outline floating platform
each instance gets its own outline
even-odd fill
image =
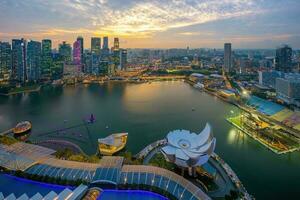
[[[98,138],[98,143],[100,154],[104,155],[108,155],[110,156],[122,150],[126,145],[127,141],[128,133],[115,133],[117,134],[112,134],[107,137],[99,139]]]
[[[31,122],[27,121],[25,121],[18,123],[15,127],[14,129],[13,127],[13,132],[15,135],[24,134],[30,131],[32,127],[32,126]]]

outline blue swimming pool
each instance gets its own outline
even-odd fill
[[[56,185],[52,184],[48,184],[30,180],[25,179],[13,176],[6,174],[0,174],[0,192],[1,192],[6,196],[12,193],[14,193],[17,197],[25,193],[30,197],[34,195],[38,192],[42,195],[45,195],[51,191],[53,191],[57,193],[59,193],[64,190],[67,186]],[[67,188],[73,189],[73,187],[69,187]]]
[[[168,199],[158,194],[150,192],[138,190],[104,190],[104,191],[98,200],[139,200],[166,200]]]
[[[74,187],[49,184],[39,182],[21,178],[6,174],[0,174],[0,192],[2,192],[4,196],[8,196],[9,194],[14,193],[16,197],[18,197],[25,193],[30,197],[34,196],[38,192],[43,196],[47,194],[52,190],[58,194],[66,188],[74,189]],[[118,199],[127,200],[168,200],[164,197],[155,193],[145,191],[137,190],[104,190],[99,200],[120,200]]]

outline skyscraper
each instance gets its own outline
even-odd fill
[[[29,41],[27,47],[27,77],[29,81],[36,81],[40,79],[41,69],[41,43],[37,41]]]
[[[42,40],[42,55],[41,74],[41,78],[46,79],[50,79],[51,75],[52,57],[52,44],[51,40],[47,39],[43,39],[45,40]]]
[[[224,46],[224,69],[222,69],[226,72],[230,72],[232,69],[232,56],[231,43],[225,43]]]
[[[108,43],[108,38],[106,35],[103,39],[103,49],[108,49],[109,48]]]
[[[82,64],[81,55],[81,45],[80,40],[79,42],[78,40],[74,42],[73,47],[73,64],[77,65],[81,65]]]
[[[275,64],[275,70],[285,72],[291,72],[292,70],[292,48],[287,45],[285,45],[277,49],[276,51]]]
[[[103,38],[103,42],[102,55],[104,56],[108,56],[109,54],[109,48],[108,41],[108,37],[107,36]]]
[[[119,50],[119,38],[114,38],[114,45],[113,50]]]
[[[8,80],[10,75],[11,67],[11,45],[7,42],[0,42],[0,80]]]
[[[91,40],[91,52],[99,55],[101,50],[101,38],[99,37],[100,38],[96,37],[92,37]]]
[[[64,62],[69,63],[72,59],[71,60],[72,50],[71,45],[66,43],[64,40],[62,44],[59,44],[59,54]]]
[[[127,50],[125,49],[121,49],[120,52],[120,62],[119,69],[122,70],[126,70],[127,68]]]
[[[78,36],[77,39],[77,40],[80,44],[80,49],[81,61],[83,61],[84,49],[84,41],[82,36]]]
[[[26,40],[22,39],[13,39],[12,42],[12,76],[11,78],[18,81],[19,82],[24,84],[27,79],[26,71],[27,73],[26,64],[26,47],[27,45]]]

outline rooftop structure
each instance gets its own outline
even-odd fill
[[[198,200],[196,199],[207,200],[211,198],[205,194],[201,189],[190,182],[183,177],[175,173],[165,169],[157,167],[152,166],[136,165],[124,165],[122,169],[121,178],[120,176],[119,184],[139,184],[153,186],[161,189],[166,191],[174,196],[178,199],[181,199]]]
[[[213,152],[215,147],[216,141],[212,134],[210,125],[206,123],[206,126],[203,131],[199,134],[193,133],[189,131],[185,130],[179,130],[171,131],[167,136],[167,140],[168,142],[166,146],[162,148],[162,152],[169,161],[172,162],[181,167],[193,167],[202,165],[207,162],[210,156]]]
[[[159,167],[139,165],[123,165],[123,157],[118,157],[104,156],[99,163],[87,163],[63,160],[57,159],[47,153],[43,153],[46,154],[42,160],[39,156],[36,160],[33,155],[28,155],[25,153],[27,149],[36,149],[37,152],[48,149],[36,145],[21,143],[15,143],[18,145],[24,145],[24,151],[21,151],[19,147],[12,158],[10,151],[12,151],[12,145],[8,147],[3,145],[0,147],[4,146],[0,151],[0,165],[11,170],[23,170],[25,173],[45,177],[58,178],[62,180],[71,180],[75,181],[80,180],[89,183],[100,183],[116,185],[139,184],[158,188],[166,192],[179,199],[188,199],[192,200],[201,199],[211,199],[201,189],[193,184],[189,181],[173,172]],[[68,189],[58,194],[52,191],[45,196],[45,199],[64,199],[72,196],[72,191]],[[206,141],[212,141],[214,149],[215,138],[211,139],[210,128],[207,124],[207,128],[203,132],[202,138],[198,141],[197,145]],[[22,168],[11,167],[6,163],[14,162],[16,157],[20,162],[23,158],[25,164]],[[81,186],[73,191],[74,195],[82,197],[81,195],[86,192],[86,187]],[[8,155],[4,161],[3,158],[7,153]],[[29,164],[25,163],[28,159]],[[203,148],[205,145],[200,147]]]
[[[283,110],[284,108],[284,107],[280,105],[263,99],[255,96],[250,96],[250,98],[248,99],[246,104],[251,107],[255,109],[259,112],[263,114],[265,114],[269,116],[273,115]]]
[[[34,194],[36,195],[30,196],[30,195],[25,193],[18,197],[16,194],[12,193],[5,197],[4,199],[4,196],[2,192],[0,192],[0,199],[21,200],[29,200],[27,199],[36,200],[41,200],[45,199],[50,200],[77,200],[81,199],[86,192],[87,192],[88,188],[86,185],[83,185],[81,184],[73,190],[66,188],[62,191],[59,193],[53,192],[55,191],[50,191],[50,192],[43,196],[39,193]]]
[[[125,146],[127,142],[127,139],[128,133],[118,133],[110,135],[108,137],[100,139],[98,139],[99,146],[99,150],[101,154],[106,155],[112,155],[117,152],[123,149]]]

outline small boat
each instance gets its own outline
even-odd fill
[[[126,145],[127,141],[128,133],[114,133],[116,134],[112,134],[104,138],[98,139],[98,143],[100,154],[110,156],[118,152],[123,149]]]
[[[25,121],[18,123],[13,130],[13,133],[16,135],[26,133],[30,131],[32,127],[31,123],[28,121]]]
[[[198,83],[194,85],[194,88],[199,89],[203,89],[204,87],[204,85],[203,84],[198,82]]]

